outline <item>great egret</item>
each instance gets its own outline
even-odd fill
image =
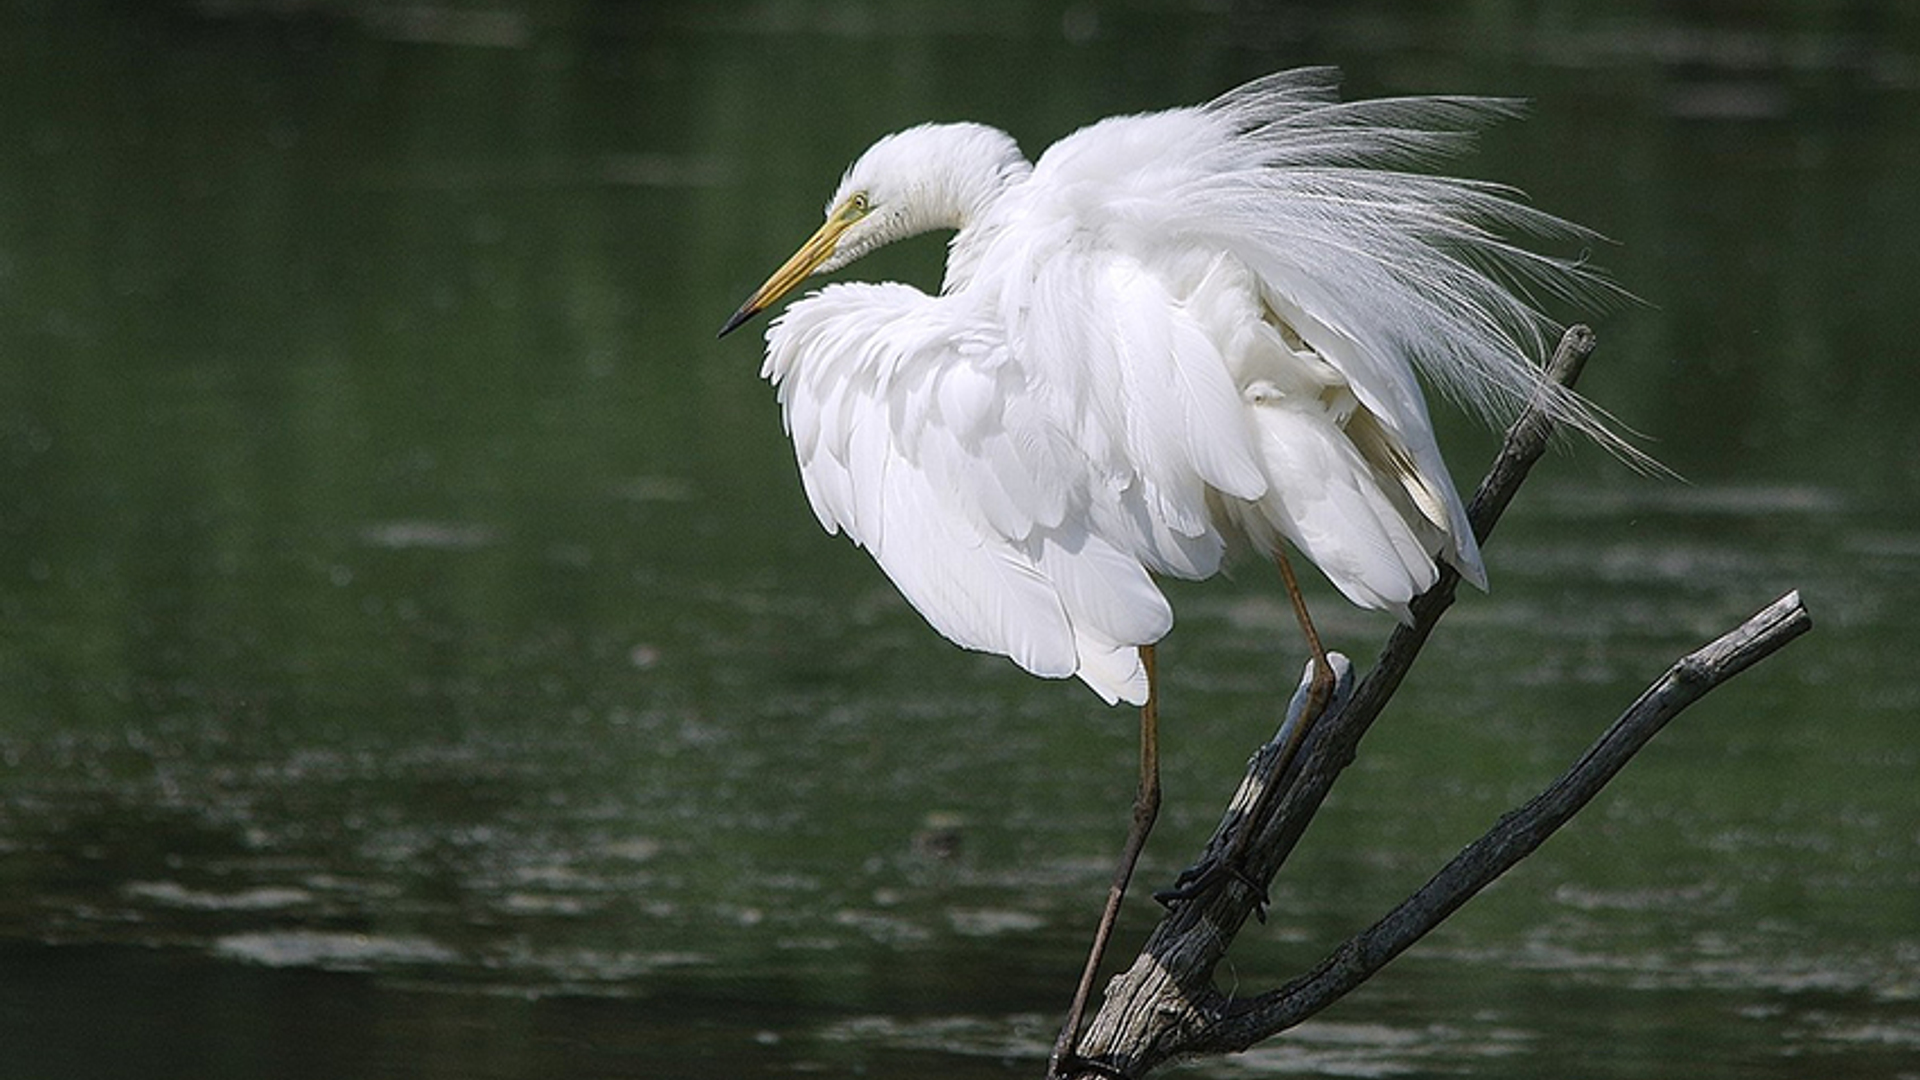
[[[1285,558],[1283,540],[1302,551],[1352,603],[1408,619],[1408,601],[1436,581],[1441,561],[1484,588],[1482,558],[1437,445],[1416,373],[1486,415],[1540,399],[1556,419],[1634,457],[1589,403],[1543,378],[1536,364],[1544,321],[1529,293],[1578,297],[1609,286],[1582,265],[1520,247],[1513,235],[1584,245],[1593,233],[1518,202],[1505,187],[1405,171],[1463,146],[1477,127],[1518,110],[1499,98],[1429,97],[1339,102],[1333,70],[1305,69],[1266,76],[1200,106],[1107,119],[1061,139],[1031,165],[1004,131],[972,123],[923,124],[880,139],[848,169],[827,205],[825,224],[726,321],[723,336],[815,274],[837,270],[885,243],[932,230],[954,230],[938,296],[901,284],[832,284],[793,304],[769,326],[763,375],[775,385],[809,500],[821,523],[867,549],[916,610],[955,644],[1004,655],[1037,676],[1077,676],[1106,701],[1141,705],[1141,777],[1130,834],[1055,1063],[1069,1051],[1107,934],[1159,802],[1153,648],[1174,621],[1154,575],[1207,578],[1239,542],[1277,560],[1323,681],[1330,672]]]

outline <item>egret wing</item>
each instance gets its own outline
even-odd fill
[[[987,232],[1002,254],[968,261],[983,269],[1018,261],[1015,238],[1025,236],[1038,313],[1055,278],[1097,298],[1069,268],[1075,260],[1141,268],[1173,300],[1175,320],[1193,321],[1194,294],[1227,257],[1250,274],[1265,319],[1293,339],[1300,355],[1330,368],[1365,418],[1354,434],[1357,447],[1411,527],[1441,537],[1436,549],[1472,580],[1484,581],[1479,552],[1437,447],[1417,371],[1466,404],[1496,415],[1538,398],[1562,421],[1622,450],[1595,408],[1543,377],[1536,363],[1544,320],[1529,295],[1584,296],[1610,288],[1583,266],[1532,251],[1507,238],[1518,235],[1587,244],[1593,234],[1515,201],[1511,192],[1488,184],[1405,171],[1465,146],[1476,128],[1518,110],[1512,101],[1455,97],[1339,102],[1332,71],[1308,69],[1260,79],[1202,107],[1109,119],[1049,147],[1026,180],[995,211],[1005,219]],[[1218,396],[1166,378],[1150,373],[1162,396],[1131,396],[1127,437],[1150,440],[1160,452],[1134,458],[1152,491],[1151,511],[1179,533],[1191,524],[1191,487],[1163,472],[1184,469],[1232,497],[1257,500],[1227,467],[1203,471],[1202,462],[1238,461],[1238,453],[1208,457],[1201,442],[1177,454],[1153,406],[1212,402]],[[1120,381],[1141,368],[1133,352],[1156,341],[1116,305],[1079,320],[1035,318],[1067,327],[1035,360]],[[1273,391],[1227,322],[1202,323],[1242,399]],[[1204,408],[1208,432],[1272,450],[1271,432],[1248,434],[1264,422],[1243,417],[1237,427]],[[1104,327],[1129,341],[1105,352],[1097,346]],[[1264,461],[1270,484],[1290,466]]]
[[[1035,675],[1080,677],[1108,700],[1145,701],[1147,686],[1135,647],[1158,640],[1171,625],[1171,610],[1139,559],[1092,528],[1090,506],[1104,490],[1091,459],[1054,407],[1057,401],[1007,347],[1002,328],[952,297],[931,297],[904,285],[838,284],[796,303],[769,329],[766,375],[776,386],[811,505],[824,526],[866,548],[913,606],[940,632],[962,646],[1006,655]]]

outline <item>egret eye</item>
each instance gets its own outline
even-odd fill
[[[855,192],[848,201],[847,208],[850,213],[856,216],[863,216],[870,212],[871,206],[869,196],[864,192]]]

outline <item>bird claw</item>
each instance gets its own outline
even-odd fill
[[[1272,901],[1264,885],[1251,876],[1233,858],[1211,855],[1201,862],[1182,871],[1169,888],[1154,892],[1153,899],[1170,910],[1175,904],[1194,901],[1208,894],[1215,888],[1230,881],[1236,882],[1246,888],[1254,897],[1254,916],[1263,924],[1266,920],[1266,909]]]
[[[1264,817],[1266,805],[1274,788],[1264,788],[1228,840],[1216,840],[1199,863],[1180,872],[1171,887],[1153,893],[1155,900],[1171,910],[1174,904],[1198,899],[1226,881],[1238,881],[1255,899],[1254,914],[1263,924],[1270,897],[1265,885],[1245,871],[1244,856],[1248,841],[1263,826],[1253,818]],[[1348,658],[1337,652],[1326,654],[1327,663],[1308,660],[1282,726],[1263,752],[1284,755],[1269,768],[1269,783],[1278,783],[1289,776],[1307,730],[1327,710],[1344,706],[1352,691],[1352,667]]]

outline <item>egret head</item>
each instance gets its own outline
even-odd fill
[[[888,136],[873,145],[847,170],[826,209],[825,223],[736,311],[719,333],[723,336],[770,306],[812,274],[835,271],[884,244],[932,230],[963,228],[1007,185],[1030,169],[1010,135],[978,123],[923,124]]]

